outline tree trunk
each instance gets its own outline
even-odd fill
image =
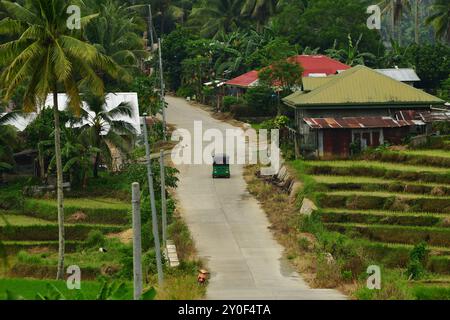
[[[40,179],[43,180],[45,179],[45,163],[44,159],[43,150],[41,150],[41,147],[39,147],[38,154],[39,167],[40,171],[39,176],[40,174]]]
[[[64,256],[65,252],[64,219],[64,207],[63,200],[64,202],[63,187],[63,171],[61,153],[60,128],[60,123],[58,107],[58,100],[57,85],[54,86],[53,95],[54,105],[53,109],[54,113],[55,131],[55,156],[56,160],[57,180],[57,198],[58,218],[59,244],[58,259],[57,280],[64,280]]]
[[[392,36],[392,40],[395,40],[396,38],[396,29],[395,12],[395,1],[393,0],[391,0],[391,9],[392,13],[391,18]]]
[[[420,0],[415,0],[415,42],[418,46],[420,42],[419,17],[420,17],[419,10],[419,4]]]
[[[96,153],[95,159],[94,162],[93,174],[94,178],[98,178],[98,170],[100,158],[100,153]]]

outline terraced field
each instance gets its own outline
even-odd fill
[[[55,278],[57,261],[58,237],[57,212],[56,201],[52,200],[26,198],[23,203],[12,210],[0,210],[0,239],[9,257],[9,268],[5,272],[8,277],[45,278]],[[85,278],[94,279],[107,269],[111,272],[117,269],[117,254],[100,255],[98,248],[93,248],[86,245],[93,233],[107,235],[120,233],[128,228],[129,224],[130,205],[113,199],[99,198],[81,198],[79,199],[66,199],[65,204],[66,223],[65,228],[66,250],[66,265],[75,264],[81,266]],[[120,250],[120,246],[112,241],[107,245],[110,253]]]
[[[428,257],[425,267],[433,277],[448,279],[444,282],[444,287],[450,287],[448,276],[450,272],[450,167],[444,162],[434,165],[430,165],[438,159],[450,160],[450,152],[445,150],[412,150],[410,151],[389,151],[389,157],[383,159],[377,156],[375,160],[341,161],[296,161],[290,164],[299,174],[309,189],[309,194],[319,206],[319,215],[326,228],[346,235],[363,246],[374,260],[384,265],[395,268],[406,268],[410,253],[414,246],[422,242],[427,243]],[[389,162],[389,158],[401,159],[406,155],[405,161]],[[413,158],[421,164],[410,164]]]

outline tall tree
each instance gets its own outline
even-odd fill
[[[267,23],[270,17],[276,13],[277,6],[280,0],[246,0],[242,9],[242,15],[244,16],[253,18],[256,22],[257,26],[257,31],[261,31],[262,27]]]
[[[435,30],[436,37],[450,42],[450,1],[446,0],[436,0],[432,7],[431,6],[432,14],[426,21],[427,24],[431,24]]]
[[[102,160],[111,166],[113,161],[113,157],[111,153],[111,148],[115,148],[123,154],[130,150],[130,141],[127,141],[124,137],[132,138],[136,131],[130,122],[119,119],[125,116],[128,117],[132,116],[133,112],[132,106],[128,103],[122,103],[115,107],[109,110],[107,109],[106,96],[88,93],[82,98],[86,102],[87,110],[83,110],[80,120],[86,124],[83,127],[84,131],[82,134],[91,146],[96,149],[93,167],[93,172],[94,178],[98,178],[98,172],[99,166]]]
[[[89,9],[92,13],[98,13],[99,15],[96,19],[95,24],[91,24],[86,27],[86,36],[93,45],[102,53],[112,58],[119,65],[131,71],[137,70],[140,66],[141,59],[143,59],[147,56],[147,52],[144,47],[144,40],[142,36],[146,26],[142,19],[139,19],[134,12],[124,5],[119,5],[116,0],[96,1],[91,0],[88,5]]]
[[[242,0],[209,0],[198,7],[194,8],[189,18],[190,26],[200,26],[200,34],[205,37],[210,37],[215,38],[224,33],[227,33],[238,29],[242,25],[240,16],[242,5]]]
[[[59,242],[57,279],[63,279],[64,273],[64,220],[63,167],[61,155],[60,125],[58,95],[59,88],[64,90],[68,97],[68,106],[76,112],[80,109],[81,101],[78,88],[85,86],[96,92],[103,92],[103,81],[96,75],[95,70],[103,70],[116,77],[118,69],[112,60],[103,55],[93,46],[87,43],[82,37],[83,28],[98,15],[91,15],[80,18],[80,29],[70,30],[68,23],[68,8],[70,4],[64,1],[56,0],[26,0],[23,5],[16,2],[1,1],[9,16],[0,22],[0,33],[12,37],[12,41],[0,45],[0,67],[4,68],[0,77],[0,83],[6,90],[5,99],[9,100],[19,85],[26,84],[26,89],[23,101],[23,107],[26,112],[36,110],[37,105],[42,104],[52,92],[55,129],[54,133],[57,180],[57,197]]]
[[[384,0],[380,3],[382,7],[382,13],[390,14],[391,20],[391,26],[392,38],[395,39],[396,28],[397,30],[397,40],[401,45],[401,22],[403,15],[405,11],[411,11],[411,0]]]

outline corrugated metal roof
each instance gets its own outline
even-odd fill
[[[390,69],[376,69],[374,70],[389,77],[395,80],[403,82],[416,82],[421,81],[421,80],[413,69],[407,68],[394,68]]]
[[[333,76],[328,76],[326,77],[306,77],[302,78],[303,88],[304,91],[310,91],[314,90],[323,85],[327,83],[333,79]]]
[[[255,84],[258,80],[258,71],[254,70],[253,70],[233,79],[230,80],[226,82],[227,85],[241,87],[249,87]]]
[[[421,125],[425,125],[425,123],[421,121],[415,120],[396,120],[391,117],[347,117],[345,118],[306,118],[302,119],[307,123],[307,125],[313,129],[350,129],[373,128],[395,128],[408,126]]]
[[[300,94],[297,92],[283,99],[285,103],[292,106],[309,107],[320,105],[332,106],[353,105],[413,105],[443,105],[444,101],[421,90],[415,88],[384,75],[364,66],[357,66],[334,76],[332,80],[309,93],[305,94]]]
[[[324,55],[297,55],[288,59],[290,62],[295,61],[303,67],[304,71],[303,76],[307,77],[311,74],[320,74],[331,75],[335,74],[339,71],[346,70],[350,69],[350,66],[344,64],[336,60]]]
[[[303,76],[306,77],[312,75],[317,77],[317,74],[327,75],[331,75],[335,74],[339,71],[346,70],[350,68],[350,67],[338,61],[323,55],[300,55],[288,58],[289,61],[295,61],[303,67],[304,71]],[[255,86],[258,82],[258,71],[254,70],[246,73],[240,76],[230,80],[225,83],[230,86],[247,87]]]
[[[438,121],[450,121],[450,111],[428,111],[424,112],[424,111],[419,112],[415,110],[406,110],[402,111],[399,111],[395,113],[395,118],[399,120],[420,120],[426,123],[432,123]]]

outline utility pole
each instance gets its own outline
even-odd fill
[[[151,5],[148,5],[149,12],[148,21],[148,30],[150,43],[151,45],[150,50],[153,51],[154,47],[153,29],[153,23],[152,12]]]
[[[148,139],[147,122],[146,123],[147,114],[144,114],[143,121],[144,137],[146,153],[148,180],[149,189],[151,205],[152,217],[152,226],[155,245],[156,258],[158,275],[158,282],[160,286],[163,284],[163,274],[161,258],[161,249],[159,237],[158,222],[156,211],[155,198],[153,180],[153,174],[151,166],[151,154],[150,147]]]
[[[164,141],[167,141],[166,130],[166,125],[165,96],[165,88],[163,74],[162,52],[161,45],[161,40],[162,39],[158,38],[159,58],[160,73],[161,87],[161,93],[160,91],[161,97],[161,102],[163,121],[163,129]]]
[[[139,183],[132,183],[132,213],[133,235],[133,271],[134,287],[134,300],[140,300],[142,295],[142,262],[141,258],[142,254],[141,227],[140,195],[140,187]]]
[[[165,173],[164,156],[164,152],[162,149],[160,152],[160,169],[161,189],[161,193],[162,215],[162,232],[163,244],[164,248],[166,248],[167,242],[167,209],[166,198],[165,177]]]

